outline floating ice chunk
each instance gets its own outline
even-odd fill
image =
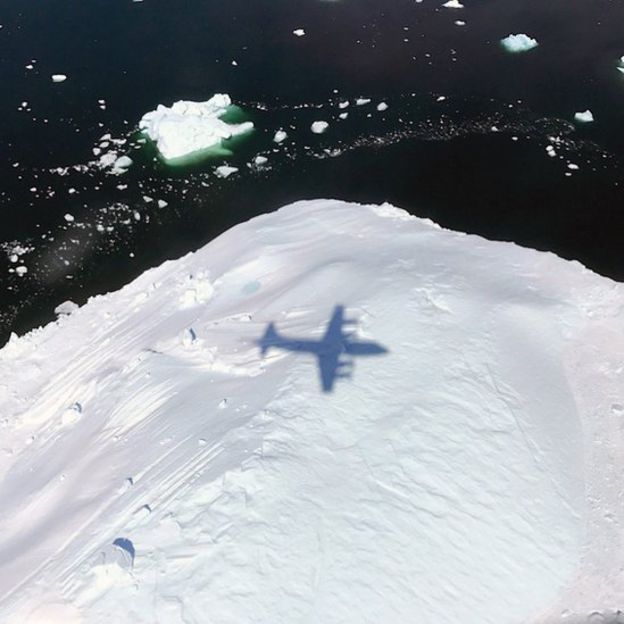
[[[75,219],[73,215],[69,213],[66,213],[64,216],[65,221],[66,221],[69,223],[73,222]]]
[[[305,35],[305,30],[301,28],[300,28],[293,30],[293,34],[298,37],[301,37]]]
[[[587,109],[587,110],[580,112],[576,112],[574,116],[575,121],[585,123],[593,122],[594,118],[591,110]]]
[[[343,120],[348,118],[348,112],[343,112],[338,115],[339,118]]]
[[[220,119],[232,105],[231,98],[226,94],[217,94],[205,102],[177,101],[170,108],[160,104],[156,110],[145,114],[139,122],[139,126],[156,144],[161,155],[167,160],[178,158],[218,145],[224,140],[251,131],[254,127],[252,122],[245,122],[238,124],[231,124]]]
[[[54,74],[50,77],[54,83],[59,83],[64,82],[67,78],[67,76],[63,74]]]
[[[121,174],[126,172],[127,170],[133,163],[132,159],[125,155],[118,158],[114,161],[112,169],[113,169],[113,173]]]
[[[381,111],[380,112],[384,111],[388,109],[388,104],[384,102],[380,102],[377,106],[377,111]]]
[[[449,0],[443,4],[442,5],[443,7],[457,9],[464,8],[464,5],[459,2],[459,0]]]
[[[28,269],[26,266],[22,265],[20,266],[18,266],[15,270],[16,274],[21,277],[21,276],[25,275],[28,271]]]
[[[349,101],[341,101],[343,102],[339,102],[338,106],[340,109],[344,109],[348,107],[349,105]]]
[[[513,53],[525,52],[538,46],[537,40],[528,36],[528,35],[521,33],[519,34],[511,34],[501,40],[501,44],[506,51]]]
[[[282,130],[279,130],[275,132],[275,134],[273,140],[276,143],[280,143],[284,141],[288,136],[286,132]]]
[[[456,20],[454,23],[455,25],[460,26],[465,26],[466,24],[466,22],[461,20]]]
[[[168,202],[164,200],[160,199],[158,199],[157,204],[159,208],[164,208],[168,206]]]
[[[329,124],[325,121],[314,121],[311,125],[311,131],[316,134],[321,134],[325,132],[329,126]]]
[[[259,156],[254,157],[254,164],[258,166],[262,166],[268,162],[268,158],[264,156]]]
[[[215,176],[222,178],[226,178],[239,170],[239,168],[226,165],[221,165],[215,169]]]
[[[367,104],[371,102],[371,100],[367,98],[357,98],[355,102],[355,103],[357,106],[361,106]]]

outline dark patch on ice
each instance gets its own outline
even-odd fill
[[[344,326],[354,325],[356,321],[344,319],[344,306],[337,304],[327,325],[324,335],[320,340],[300,339],[287,338],[279,334],[274,323],[270,323],[261,339],[257,341],[263,358],[272,347],[273,348],[302,353],[308,353],[317,357],[318,361],[320,381],[323,392],[327,393],[332,392],[337,379],[348,379],[352,377],[353,357],[386,355],[389,349],[375,342],[358,340],[353,337],[354,331],[346,332]]]

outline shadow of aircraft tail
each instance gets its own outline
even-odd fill
[[[257,343],[260,348],[262,357],[265,357],[268,351],[272,347],[276,347],[281,345],[284,341],[280,337],[277,331],[273,322],[271,322],[268,326],[264,334],[261,339]]]

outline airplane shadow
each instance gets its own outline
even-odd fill
[[[388,349],[375,342],[356,340],[353,331],[345,331],[345,327],[354,326],[357,321],[344,319],[344,306],[336,305],[324,335],[320,340],[298,339],[290,338],[280,335],[273,322],[269,324],[263,336],[256,343],[260,348],[262,357],[266,356],[269,350],[273,348],[296,352],[307,353],[317,356],[321,386],[324,393],[332,392],[337,379],[351,378],[354,364],[354,358],[364,356],[378,356],[388,353]]]

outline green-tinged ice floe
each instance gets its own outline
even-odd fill
[[[209,158],[221,158],[231,156],[240,141],[254,130],[254,123],[248,120],[244,111],[239,107],[232,104],[229,96],[225,94],[217,94],[205,102],[177,101],[169,108],[159,104],[156,110],[144,115],[139,123],[139,127],[145,137],[151,141],[157,150],[159,158],[166,164],[172,166],[187,166]]]

